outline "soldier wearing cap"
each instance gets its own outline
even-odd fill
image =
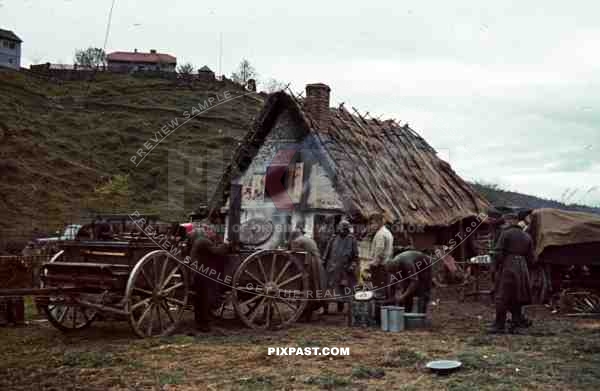
[[[525,326],[527,322],[522,315],[522,306],[531,303],[531,290],[529,278],[528,264],[532,263],[534,259],[534,249],[533,242],[529,234],[523,231],[518,224],[518,216],[514,212],[504,215],[506,226],[497,239],[494,246],[493,264],[495,277],[495,287],[496,319],[490,330],[491,333],[504,333],[507,312],[511,312],[511,331],[520,326]]]
[[[349,295],[356,284],[356,277],[355,272],[358,268],[359,259],[358,246],[357,240],[351,232],[351,224],[343,218],[338,225],[338,232],[329,243],[323,255],[323,260],[325,268],[327,272],[328,288],[332,295],[340,297],[344,297]],[[342,312],[344,308],[344,301],[337,301],[337,306],[338,312]]]

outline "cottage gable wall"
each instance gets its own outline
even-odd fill
[[[315,214],[339,213],[343,206],[323,165],[319,163],[318,154],[314,149],[314,143],[309,138],[313,136],[306,133],[299,120],[287,109],[280,114],[270,132],[266,137],[249,166],[233,183],[242,184],[242,200],[241,223],[256,218],[270,220],[275,226],[275,232],[272,238],[260,248],[275,248],[285,242],[290,227],[294,227],[297,222],[303,222],[308,236],[312,236],[314,218]],[[273,161],[281,150],[294,150],[298,151],[292,163],[288,166],[287,181],[287,192],[294,205],[293,210],[279,210],[273,202],[265,190],[266,175],[269,166],[277,163]]]

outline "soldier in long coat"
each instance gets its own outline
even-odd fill
[[[525,323],[522,313],[522,306],[531,303],[531,290],[529,278],[528,265],[534,261],[534,246],[530,235],[522,230],[518,223],[517,215],[509,214],[504,217],[508,225],[501,233],[494,247],[494,258],[495,286],[496,320],[489,332],[496,333],[504,333],[507,312],[511,312],[512,322],[512,328]]]
[[[302,251],[307,253],[309,268],[312,280],[310,289],[314,292],[319,292],[327,287],[327,280],[325,271],[322,263],[320,254],[317,243],[306,235],[303,225],[299,225],[292,233],[290,239],[290,249],[293,251]],[[327,302],[320,300],[310,300],[303,315],[302,319],[307,322],[311,321],[312,313],[322,307],[324,308],[327,306]],[[320,296],[318,299],[322,299]]]
[[[229,250],[229,246],[223,243],[221,239],[212,229],[209,224],[203,223],[196,227],[191,236],[191,250],[190,254],[192,261],[196,262],[204,268],[208,267],[210,271],[215,269],[217,273],[223,273],[224,267],[224,257]],[[197,329],[205,332],[210,330],[211,311],[211,307],[216,301],[220,289],[219,284],[209,277],[198,272],[193,272],[193,285],[196,295],[194,304],[195,318]]]
[[[350,223],[346,220],[341,220],[338,226],[338,233],[333,237],[323,255],[328,282],[327,284],[332,296],[341,297],[351,294],[353,289],[356,285],[356,270],[358,270],[359,262],[358,244],[356,239],[350,231]],[[342,312],[344,307],[344,301],[338,301],[338,312]]]

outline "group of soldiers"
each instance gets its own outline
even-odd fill
[[[407,311],[426,313],[431,296],[432,280],[431,256],[411,248],[404,248],[394,256],[394,239],[381,214],[373,214],[369,220],[368,230],[371,237],[368,259],[360,258],[358,239],[354,234],[352,224],[346,219],[341,219],[332,235],[319,244],[307,235],[302,224],[298,224],[291,234],[289,240],[289,250],[306,252],[321,276],[320,287],[325,287],[332,300],[315,302],[308,306],[304,319],[309,319],[313,311],[323,307],[323,314],[329,313],[331,301],[336,302],[338,313],[344,312],[346,304],[357,290],[367,287],[376,292],[376,297],[382,298],[386,303],[405,307]],[[495,320],[488,332],[495,333],[506,332],[507,314],[512,314],[508,329],[511,333],[532,323],[524,316],[523,306],[531,303],[531,290],[528,267],[534,260],[534,245],[526,225],[527,217],[511,213],[503,215],[491,210],[489,214],[494,223],[495,239],[492,254],[494,281],[494,293],[496,309]],[[185,243],[193,260],[222,274],[227,254],[235,251],[213,229],[219,222],[208,220],[189,233],[182,225],[174,224],[171,230],[174,242]],[[211,318],[211,307],[216,301],[220,286],[211,279],[199,275],[194,278],[195,300],[195,319],[199,330],[208,331]],[[110,234],[110,226],[104,219],[97,219],[94,235],[101,238]]]
[[[430,268],[419,269],[416,265],[426,264],[427,254],[414,250],[405,251],[393,258],[394,244],[393,235],[385,224],[383,214],[373,214],[369,220],[369,232],[372,236],[369,252],[369,259],[364,263],[368,266],[362,269],[361,288],[367,280],[377,281],[376,285],[370,285],[382,296],[387,298],[387,303],[412,307],[414,302],[418,312],[426,312],[432,284]],[[312,312],[320,308],[328,315],[332,301],[337,304],[337,312],[345,312],[345,306],[358,288],[361,275],[358,240],[354,234],[351,223],[346,219],[341,219],[334,232],[320,247],[311,237],[307,236],[302,224],[298,224],[289,236],[289,250],[306,252],[318,269],[321,280],[320,284],[333,299],[317,301],[308,307],[304,319],[310,319]],[[178,240],[188,240],[190,248],[190,255],[193,260],[219,272],[223,272],[224,256],[235,249],[230,248],[231,244],[224,243],[212,229],[214,222],[208,222],[197,227],[188,239],[184,231],[178,236]],[[210,330],[211,304],[215,302],[219,288],[216,282],[196,275],[194,286],[197,295],[194,304],[197,327],[200,331]],[[391,281],[389,277],[394,274],[404,276]]]
[[[298,226],[291,237],[290,246],[292,250],[304,251],[321,260],[329,296],[336,298],[338,312],[343,312],[345,305],[357,290],[371,289],[376,291],[376,296],[385,298],[387,304],[394,304],[412,308],[414,303],[418,312],[425,312],[429,301],[431,288],[431,270],[425,267],[427,255],[414,249],[401,252],[394,257],[394,239],[392,233],[385,224],[383,214],[373,214],[369,220],[368,233],[371,237],[368,256],[363,262],[365,266],[361,272],[361,262],[359,256],[358,241],[352,231],[352,226],[348,220],[343,219],[339,222],[336,232],[327,242],[321,255],[314,240],[306,236],[302,228]],[[322,305],[324,314],[329,313],[329,302]]]
[[[405,307],[407,311],[426,313],[431,298],[432,280],[432,256],[411,248],[404,248],[394,256],[394,237],[385,223],[382,215],[376,213],[370,217],[368,227],[371,238],[367,260],[359,258],[358,241],[348,220],[342,219],[338,224],[334,233],[321,247],[307,234],[301,224],[296,226],[289,238],[289,249],[306,252],[320,269],[321,285],[329,290],[337,305],[337,311],[342,312],[357,288],[371,287],[386,303]],[[530,303],[531,295],[528,268],[534,257],[533,242],[530,236],[519,223],[519,215],[508,214],[496,219],[504,225],[498,224],[495,243],[493,249],[493,261],[495,280],[494,292],[496,308],[495,320],[489,331],[493,333],[502,333],[506,331],[507,313],[511,314],[509,332],[530,325],[523,313],[523,306]],[[222,273],[225,255],[233,250],[213,232],[211,222],[197,226],[189,239],[180,227],[177,236],[178,240],[189,240],[191,258]],[[215,302],[219,286],[211,279],[196,276],[194,285],[196,292],[195,311],[198,330],[208,331],[211,317],[211,304]],[[330,301],[320,301],[308,307],[305,319],[309,319],[312,312],[322,307],[324,314],[330,313]]]

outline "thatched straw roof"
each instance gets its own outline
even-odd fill
[[[279,114],[286,109],[291,109],[309,135],[313,135],[328,163],[333,166],[332,182],[344,205],[346,212],[356,217],[365,218],[375,212],[383,212],[389,221],[428,226],[447,226],[465,218],[479,214],[489,207],[488,202],[454,172],[449,164],[437,157],[436,152],[426,141],[407,125],[401,126],[392,120],[381,121],[351,113],[342,106],[330,109],[326,120],[316,121],[304,101],[283,92],[278,92],[270,96],[251,130],[234,154],[233,161],[243,173],[262,144]],[[228,194],[230,181],[236,174],[231,164],[223,177],[211,204],[212,209],[223,205]]]

